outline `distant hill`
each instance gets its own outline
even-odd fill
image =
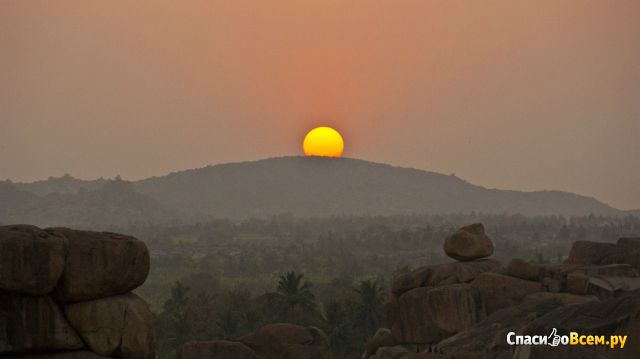
[[[6,182],[0,182],[0,224],[28,223],[43,226],[69,226],[99,229],[127,224],[131,222],[148,221],[156,221],[175,217],[174,213],[165,209],[155,200],[137,192],[131,183],[119,180],[104,180],[100,187],[94,190],[88,190],[81,187],[76,190],[68,190],[64,192],[45,192],[38,194],[29,191],[29,186],[22,186]],[[37,184],[39,190],[42,183]]]
[[[347,158],[282,157],[250,162],[224,164],[173,173],[166,176],[150,178],[135,183],[137,190],[157,200],[166,207],[214,216],[235,217],[262,216],[287,212],[302,216],[323,216],[344,214],[381,215],[423,213],[468,213],[472,211],[486,213],[520,213],[526,215],[560,214],[567,215],[585,215],[589,214],[618,215],[620,211],[594,199],[566,192],[554,191],[524,192],[489,189],[471,184],[459,178],[426,171],[399,167]]]
[[[67,176],[31,183],[0,182],[0,223],[25,222],[43,224],[91,224],[102,221],[117,224],[140,220],[189,219],[204,217],[241,218],[289,213],[299,216],[368,215],[478,213],[518,213],[526,215],[586,215],[590,214],[621,215],[626,213],[589,197],[558,191],[523,192],[489,189],[469,183],[459,178],[427,171],[399,167],[347,158],[280,157],[250,162],[223,164],[178,172],[134,182],[107,180],[83,181]]]

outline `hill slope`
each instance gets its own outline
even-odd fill
[[[0,224],[28,223],[43,226],[71,226],[85,228],[102,229],[112,226],[123,225],[130,222],[149,221],[157,221],[172,218],[176,215],[165,210],[155,200],[137,192],[131,183],[119,180],[104,181],[96,190],[88,190],[84,188],[85,183],[77,182],[84,185],[75,191],[67,187],[64,192],[54,192],[42,191],[45,186],[41,182],[37,182],[37,191],[30,191],[30,187],[24,184],[18,185],[0,181]]]
[[[566,192],[554,191],[525,192],[488,189],[471,184],[458,178],[421,170],[397,167],[353,159],[342,159],[295,157],[282,157],[250,162],[224,164],[173,173],[163,177],[155,177],[135,182],[135,188],[141,193],[154,199],[167,208],[183,211],[190,214],[201,214],[220,217],[238,217],[261,216],[290,212],[298,216],[321,216],[347,214],[370,215],[381,215],[423,213],[468,213],[472,211],[487,213],[519,213],[527,215],[559,214],[566,215],[585,215],[591,213],[607,215],[618,215],[622,212],[594,199]]]

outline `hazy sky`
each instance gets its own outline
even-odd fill
[[[640,208],[640,1],[515,1],[339,0],[75,1],[0,0],[0,179],[31,180],[67,173],[83,178],[123,176],[129,180],[212,164],[302,153],[301,142],[306,131],[316,125],[332,125],[345,135],[345,156],[448,173],[488,187],[528,190],[561,189],[593,196],[619,208]]]

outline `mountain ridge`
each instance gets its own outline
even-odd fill
[[[154,208],[150,213],[170,212],[181,218],[219,217],[230,218],[262,217],[284,213],[291,213],[297,216],[376,215],[477,213],[539,215],[623,215],[628,212],[616,209],[594,198],[569,192],[553,190],[529,191],[503,190],[476,185],[458,177],[425,170],[349,158],[334,158],[287,156],[240,162],[222,163],[198,168],[172,172],[163,176],[155,176],[131,182],[119,201],[123,204],[129,200],[138,202],[125,203],[129,211],[149,205]],[[50,197],[50,191],[62,191],[67,197],[99,190],[109,183],[123,180],[79,180],[68,175],[30,183],[5,183],[5,188],[0,197],[12,188],[41,197]],[[31,209],[37,204],[37,199],[31,198]],[[125,191],[117,186],[110,191]],[[118,204],[110,203],[110,208]],[[5,212],[13,210],[4,208]]]

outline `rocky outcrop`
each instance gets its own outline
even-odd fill
[[[604,265],[622,263],[632,265],[636,270],[640,272],[640,238],[621,238],[615,244],[609,243],[586,241],[577,241],[573,244],[568,256],[567,263],[585,265]]]
[[[454,284],[432,288],[423,287],[414,289],[400,296],[397,303],[397,317],[393,323],[389,323],[393,337],[398,338],[404,343],[435,343],[460,331],[476,323],[486,316],[486,306],[485,301],[480,292],[470,284]]]
[[[0,353],[10,353],[30,351],[65,350],[79,349],[83,347],[83,342],[64,316],[61,310],[49,296],[35,296],[12,293],[1,293],[0,298]]]
[[[424,266],[396,278],[392,285],[391,292],[385,303],[386,326],[390,328],[392,340],[385,346],[371,346],[376,349],[375,355],[368,349],[363,357],[371,359],[394,358],[412,358],[455,359],[472,358],[495,359],[580,358],[636,358],[640,350],[636,340],[622,350],[612,351],[605,347],[589,348],[574,346],[555,347],[547,346],[510,346],[505,340],[508,332],[534,335],[547,335],[555,327],[562,335],[572,331],[603,335],[640,333],[640,275],[638,269],[640,258],[640,238],[622,238],[617,243],[575,242],[566,263],[548,264],[534,264],[521,259],[512,259],[504,271],[498,262],[490,259],[478,259],[482,251],[477,248],[490,248],[483,240],[488,239],[480,225],[464,227],[445,240],[445,251],[460,262]],[[407,344],[417,344],[418,348],[430,348],[429,353],[407,350]]]
[[[600,301],[594,300],[587,303],[565,306],[556,298],[527,301],[519,305],[498,311],[485,320],[466,330],[437,344],[436,351],[443,355],[458,358],[463,354],[472,358],[506,358],[527,359],[550,358],[554,359],[603,358],[625,359],[637,358],[640,348],[640,342],[628,339],[624,349],[612,350],[605,346],[582,347],[578,346],[563,346],[553,347],[546,345],[517,347],[508,345],[505,339],[509,331],[524,335],[545,335],[555,329],[560,336],[573,332],[602,335],[631,335],[640,332],[640,295],[634,295]]]
[[[472,261],[444,263],[445,264],[430,265],[421,267],[407,274],[402,275],[395,279],[392,285],[392,293],[396,295],[400,295],[412,289],[420,287],[431,287],[450,284],[467,283],[471,282],[480,274],[486,272],[497,272],[502,270],[502,266],[498,261],[491,259],[481,259]]]
[[[145,302],[129,292],[144,282],[149,271],[149,255],[144,243],[132,237],[111,233],[101,233],[60,228],[43,230],[33,226],[16,225],[0,227],[0,356],[18,355],[42,358],[98,358],[102,357],[146,359],[154,357],[153,334],[153,317]]]
[[[331,359],[331,354],[328,337],[323,331],[315,327],[305,327],[293,324],[278,323],[266,325],[240,338],[236,341],[218,341],[190,342],[183,345],[179,352],[179,359],[224,359],[228,358],[239,359],[251,359],[255,358],[266,359],[282,359],[286,358],[307,359]]]
[[[487,302],[487,313],[492,313],[499,310],[519,303],[529,294],[545,291],[543,285],[537,282],[529,281],[497,273],[482,273],[473,281],[471,285],[480,291]]]
[[[64,272],[53,293],[58,301],[72,302],[95,299],[125,293],[138,287],[143,283],[148,275],[150,267],[150,258],[146,245],[135,238],[129,236],[112,233],[104,233],[85,231],[77,231],[64,228],[47,229],[47,232],[67,239],[68,243]]]
[[[51,292],[58,282],[65,266],[65,251],[68,243],[64,237],[48,233],[34,226],[17,225],[0,227],[0,289],[19,293],[39,295]]]
[[[484,227],[481,223],[477,223],[464,227],[460,228],[457,232],[446,238],[444,245],[444,250],[447,255],[452,258],[461,261],[471,260],[488,257],[493,254],[494,248],[492,241],[485,233]]]
[[[145,302],[133,293],[109,297],[67,305],[64,309],[67,318],[71,324],[78,332],[86,344],[93,352],[106,356],[113,356],[131,358],[149,358],[153,356],[153,329],[152,325],[153,319]]]

